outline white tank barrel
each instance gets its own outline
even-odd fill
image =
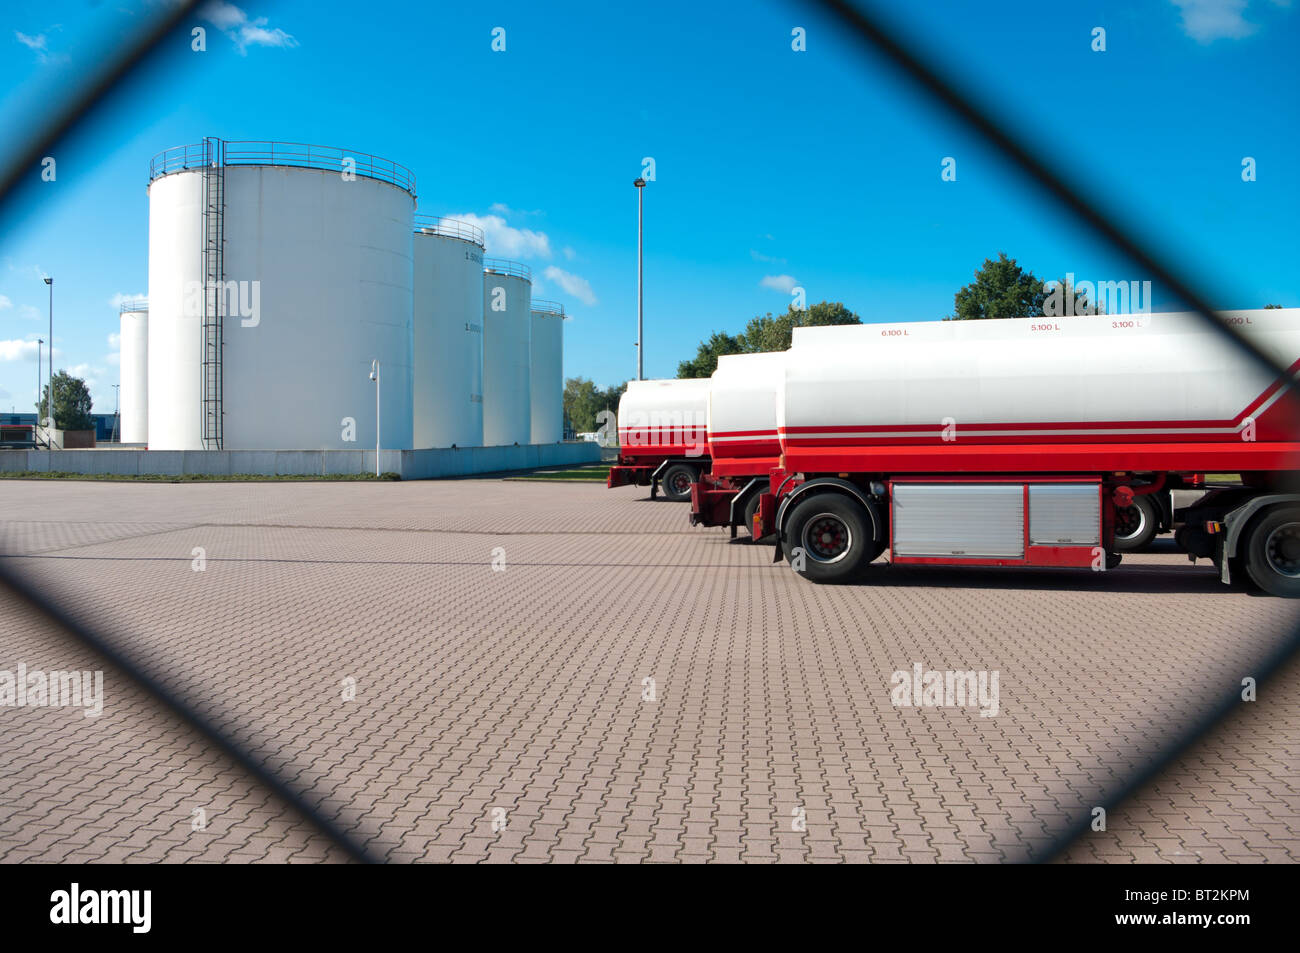
[[[530,345],[530,382],[531,444],[547,444],[559,442],[563,439],[563,331],[564,315],[563,306],[555,302],[534,299],[532,303]]]
[[[1057,444],[1294,441],[1278,386],[1247,357],[1192,313],[1146,313],[1070,317],[859,325],[795,329],[776,403],[783,450],[836,446],[869,449],[891,445],[968,447],[973,444]],[[1300,355],[1300,308],[1221,312],[1223,316],[1279,362],[1295,371]]]
[[[757,353],[720,356],[711,381],[708,408],[708,437],[711,456],[716,460],[728,458],[771,458],[770,466],[774,466],[780,451],[776,428],[776,393],[786,352]]]
[[[476,447],[484,444],[483,415],[483,233],[475,226],[456,220],[416,215],[414,239],[414,356],[413,360],[414,448]]]
[[[530,343],[531,271],[522,264],[488,257],[484,262],[483,283],[483,440],[484,446],[528,445],[531,435],[530,392]]]
[[[624,456],[635,456],[639,454],[701,456],[707,452],[707,406],[711,380],[707,378],[694,379],[665,379],[630,381],[620,401],[617,413],[620,451]]]
[[[120,312],[119,356],[120,387],[119,400],[120,426],[121,443],[146,444],[148,439],[148,359],[148,310],[145,302],[123,303]]]
[[[221,409],[223,449],[366,449],[375,447],[377,397],[383,449],[409,449],[412,445],[413,176],[401,165],[356,151],[291,143],[210,141],[161,153],[151,165],[150,206],[149,442],[152,449],[203,449],[215,396]],[[224,317],[219,379],[211,357],[205,374],[204,288],[218,248]],[[380,362],[379,390],[369,376],[375,358]],[[221,224],[221,242],[213,241],[213,225]]]

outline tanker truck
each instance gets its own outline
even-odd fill
[[[1242,484],[1213,488],[1184,512],[1174,542],[1192,559],[1211,559],[1223,583],[1250,582],[1273,595],[1300,596],[1300,493],[1296,481],[1300,422],[1294,380],[1300,365],[1300,309],[1223,312],[1223,316],[1289,372],[1274,380],[1194,313],[1167,313],[800,328],[775,377],[775,434],[781,452],[755,508],[753,534],[774,536],[775,556],[815,583],[859,579],[887,549],[890,564],[1108,569],[1120,563],[1114,547],[1116,513],[1143,496],[1193,484],[1197,473],[1241,473]]]
[[[734,539],[740,526],[752,533],[754,516],[771,468],[775,466],[781,450],[775,427],[775,397],[776,373],[785,351],[721,356],[710,380],[707,405],[706,441],[712,464],[692,486],[690,525],[727,527]],[[1204,475],[1194,473],[1158,491],[1134,497],[1129,505],[1116,508],[1112,550],[1120,553],[1144,549],[1155,536],[1173,530],[1180,496],[1185,500],[1203,495]],[[819,338],[816,334],[807,337],[796,335],[795,343],[802,341],[804,347],[815,346]]]
[[[769,473],[778,463],[780,451],[775,422],[776,387],[785,352],[766,352],[720,356],[709,386],[706,419],[706,440],[712,467],[691,486],[691,525],[728,526],[734,539],[738,525],[752,532],[754,515],[761,495],[767,486]]]
[[[677,502],[690,500],[691,486],[710,465],[706,439],[706,414],[709,379],[631,380],[618,404],[617,421],[620,448],[617,463],[608,473],[607,489],[628,485],[650,486],[653,499],[662,485],[666,499]]]

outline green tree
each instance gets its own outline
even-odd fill
[[[600,399],[601,409],[605,409],[616,412],[620,399],[626,391],[629,383],[625,381],[618,385],[609,387],[604,391],[600,392]]]
[[[1051,291],[1030,271],[1024,269],[1004,252],[998,252],[998,260],[986,259],[980,269],[974,273],[975,280],[959,289],[954,296],[955,314],[946,320],[968,320],[1077,315],[1103,313],[1103,306],[1091,299],[1087,292],[1079,292],[1067,278],[1059,278]]]
[[[603,407],[602,395],[591,380],[581,377],[575,377],[566,379],[563,396],[563,409],[575,432],[593,432],[596,428],[595,414]]]
[[[975,281],[960,288],[955,295],[953,320],[969,320],[1043,316],[1042,304],[1045,296],[1041,282],[1032,273],[1021,268],[1015,260],[1008,257],[1005,252],[999,252],[997,261],[986,259],[981,267],[974,274]]]
[[[701,342],[696,355],[693,359],[679,363],[677,374],[677,378],[698,378],[709,377],[716,368],[718,357],[724,355],[744,353],[743,335],[735,336],[722,332],[714,332],[706,342]]]
[[[860,317],[838,302],[822,301],[802,311],[791,309],[780,315],[767,314],[752,318],[739,336],[715,331],[707,342],[701,342],[695,358],[679,363],[678,378],[698,378],[710,376],[716,368],[718,357],[731,354],[783,351],[790,347],[794,328],[800,326],[815,326],[861,324]]]
[[[47,411],[47,403],[53,388],[53,413],[55,425],[62,430],[80,430],[91,429],[95,426],[92,416],[92,399],[84,380],[70,375],[62,369],[53,375],[52,381],[46,383],[37,406],[38,419],[43,419]]]
[[[1284,307],[1279,304],[1266,304],[1264,307],[1265,310],[1272,309],[1281,309]]]

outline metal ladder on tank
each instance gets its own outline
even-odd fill
[[[202,215],[203,242],[202,389],[202,445],[204,449],[220,450],[223,446],[223,320],[225,308],[224,277],[224,141],[211,137],[204,140],[204,171],[203,178],[204,200]]]

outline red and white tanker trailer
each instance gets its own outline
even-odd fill
[[[1300,366],[1300,309],[1224,312],[1224,316],[1291,372],[1275,381],[1193,314],[1148,314],[796,328],[793,348],[771,361],[774,422],[762,425],[761,386],[725,381],[731,370],[720,373],[709,446],[734,484],[768,461],[773,437],[780,450],[754,505],[755,535],[775,534],[777,553],[807,578],[824,583],[854,578],[887,549],[895,564],[1109,568],[1119,561],[1114,549],[1116,515],[1144,496],[1195,483],[1204,472],[1241,473],[1244,485],[1215,488],[1186,510],[1175,541],[1191,557],[1213,559],[1225,583],[1244,576],[1275,595],[1300,595],[1300,498],[1294,479],[1300,452],[1296,397],[1283,395]],[[723,395],[748,388],[753,412],[747,424],[723,427]],[[726,443],[753,449],[752,463],[721,453]],[[695,487],[697,516],[711,486],[707,479]]]
[[[617,418],[620,451],[617,464],[611,468],[606,482],[609,488],[630,485],[650,486],[652,499],[661,485],[666,498],[672,501],[690,500],[691,486],[710,465],[706,436],[706,420],[709,379],[631,380],[619,403]]]
[[[712,464],[691,489],[691,525],[730,526],[733,538],[737,525],[752,530],[758,499],[767,488],[769,472],[779,464],[780,446],[776,431],[775,406],[776,391],[786,351],[721,356],[710,380],[707,414],[707,442]]]
[[[1300,416],[1294,391],[1285,395],[1300,366],[1300,308],[1222,313],[1289,373],[1275,381],[1194,314],[1135,314],[797,329],[776,384],[776,431],[782,453],[756,510],[757,533],[774,532],[778,549],[804,577],[823,583],[853,578],[888,548],[892,564],[1106,568],[1119,562],[1113,547],[1115,511],[1139,497],[1207,472],[1241,473],[1244,485],[1213,490],[1187,510],[1175,540],[1190,556],[1214,559],[1225,583],[1243,574],[1274,595],[1300,596],[1300,498],[1294,479],[1300,455]]]

